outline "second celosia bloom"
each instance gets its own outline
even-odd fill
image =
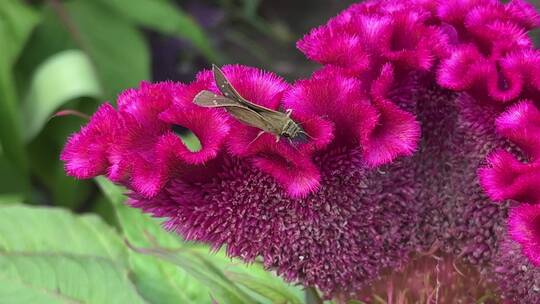
[[[535,303],[540,297],[522,292],[539,282],[516,282],[515,270],[524,266],[517,264],[498,266],[510,260],[504,251],[512,246],[499,246],[500,240],[504,239],[506,214],[509,202],[540,203],[540,179],[538,175],[539,120],[538,109],[540,86],[539,54],[526,32],[540,24],[540,17],[530,4],[517,0],[504,4],[492,0],[412,1],[370,1],[352,6],[299,41],[298,46],[308,57],[329,67],[341,69],[343,74],[351,75],[365,82],[374,79],[373,75],[390,63],[398,73],[397,78],[402,82],[392,89],[402,92],[401,96],[414,95],[397,104],[415,113],[422,126],[422,138],[419,151],[414,157],[412,168],[416,181],[416,204],[422,210],[413,239],[423,251],[435,244],[444,252],[451,253],[479,266],[485,272],[492,264],[497,283],[510,279],[513,284],[501,284],[502,292],[512,299],[526,298]],[[512,238],[521,244],[524,253],[535,262],[538,255],[536,240],[540,232],[535,226],[538,221],[534,208],[521,206],[513,210],[509,226]],[[491,200],[507,202],[496,206]],[[538,271],[526,266],[529,272]],[[406,89],[409,82],[414,86]]]

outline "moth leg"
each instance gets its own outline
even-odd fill
[[[285,113],[286,113],[287,118],[289,118],[292,112],[292,109],[287,109]]]
[[[276,143],[280,141],[280,136],[278,135],[276,135]]]
[[[299,131],[299,133],[301,133],[305,135],[311,139],[315,139],[315,138],[311,136],[307,133],[304,131]]]
[[[300,152],[295,144],[291,138],[289,138],[291,137],[287,138],[291,147],[298,152]]]
[[[261,136],[266,132],[264,131],[260,131],[257,135],[248,145],[248,147],[253,143]]]

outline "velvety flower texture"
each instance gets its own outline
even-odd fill
[[[274,109],[292,109],[292,118],[300,123],[309,136],[307,143],[291,143],[284,139],[277,143],[273,134],[265,134],[253,142],[260,130],[240,123],[220,109],[206,109],[193,105],[193,97],[203,89],[218,91],[210,71],[202,71],[191,84],[166,83],[152,84],[143,83],[140,88],[128,90],[119,97],[117,111],[106,103],[96,112],[87,126],[69,139],[62,155],[68,173],[79,178],[87,178],[101,174],[132,189],[130,204],[156,216],[166,218],[166,227],[179,233],[186,239],[206,242],[217,248],[226,245],[228,254],[250,261],[261,255],[267,268],[275,269],[287,279],[318,287],[328,294],[348,293],[358,289],[366,282],[376,277],[383,267],[398,267],[406,258],[404,244],[413,227],[410,220],[416,212],[408,202],[412,200],[412,188],[406,185],[411,176],[401,170],[401,162],[383,167],[398,156],[411,154],[419,135],[419,128],[412,115],[400,110],[390,102],[387,90],[393,74],[391,69],[384,70],[374,83],[375,89],[369,92],[360,81],[329,68],[291,86],[275,75],[243,66],[224,66],[223,71],[240,94],[250,101]],[[201,140],[201,151],[189,151],[173,130],[177,126],[190,129]]]
[[[523,1],[511,1],[505,4],[489,0],[419,1],[365,1],[352,6],[322,26],[315,29],[298,42],[298,47],[311,59],[369,84],[381,70],[391,68],[395,71],[394,82],[389,90],[397,93],[398,98],[393,102],[400,108],[415,114],[422,127],[422,138],[410,166],[414,179],[408,182],[415,188],[415,205],[421,210],[411,241],[421,252],[436,245],[440,250],[479,267],[485,273],[489,265],[500,264],[506,255],[502,252],[507,246],[499,247],[500,240],[504,239],[508,205],[520,202],[536,204],[540,198],[540,182],[538,169],[540,84],[539,52],[534,47],[526,32],[539,25],[540,18],[533,6]],[[524,254],[534,260],[538,254],[535,248],[536,234],[540,234],[530,210],[522,209],[514,211],[510,224],[513,240],[521,244]],[[511,300],[519,301],[521,291],[512,290],[512,284],[501,284],[501,293]],[[504,271],[493,272],[499,282],[506,279]],[[507,270],[516,269],[520,264],[504,265]],[[533,302],[540,302],[539,292]]]
[[[540,110],[540,51],[535,49],[526,32],[540,24],[540,16],[529,3],[519,0],[503,4],[493,0],[460,0],[440,1],[418,0],[373,0],[353,5],[300,40],[297,47],[309,58],[324,65],[311,76],[289,85],[275,75],[244,66],[224,66],[223,71],[244,98],[273,109],[292,109],[292,117],[310,134],[306,143],[275,142],[275,137],[268,133],[253,141],[259,131],[235,120],[223,110],[196,107],[191,101],[202,89],[218,92],[210,71],[202,71],[191,84],[168,83],[146,84],[120,95],[117,110],[105,103],[86,126],[70,138],[62,155],[68,173],[81,179],[103,174],[132,190],[130,204],[165,220],[165,226],[187,239],[206,242],[217,248],[225,245],[228,254],[251,262],[259,255],[267,268],[273,269],[288,280],[319,288],[329,297],[345,298],[363,295],[361,289],[385,275],[389,269],[405,269],[409,256],[435,248],[449,259],[459,259],[496,283],[502,295],[513,302],[525,297],[533,303],[540,302],[540,294],[523,287],[536,283],[520,281],[519,270],[527,256],[537,264],[540,235],[536,205],[540,199]],[[178,126],[189,129],[201,140],[200,151],[189,151],[173,130]],[[540,270],[528,267],[529,277],[540,278]],[[508,224],[511,240],[505,237],[509,205],[512,209]],[[508,255],[519,251],[519,257]]]
[[[513,239],[522,244],[523,250],[526,256],[528,256],[534,265],[539,266],[540,264],[540,205],[535,205],[523,204],[511,210],[508,223],[509,229],[509,233],[512,238]]]

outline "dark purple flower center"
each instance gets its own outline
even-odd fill
[[[208,182],[187,183],[179,180],[172,180],[166,193],[152,200],[133,200],[133,205],[147,210],[164,212],[160,205],[169,207],[167,214],[158,214],[170,218],[167,227],[178,232],[189,240],[208,242],[216,248],[226,246],[228,254],[250,261],[261,255],[266,266],[276,270],[288,280],[300,280],[307,285],[316,286],[328,294],[354,292],[377,277],[381,269],[398,267],[406,260],[409,249],[407,245],[414,226],[417,211],[411,202],[413,191],[409,185],[410,171],[405,171],[400,163],[375,170],[366,169],[359,166],[362,158],[358,151],[341,148],[325,152],[316,156],[315,161],[321,168],[321,188],[303,199],[290,199],[273,178],[238,159],[225,159],[222,171],[216,172]]]

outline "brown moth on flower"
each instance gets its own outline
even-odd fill
[[[248,125],[262,130],[253,141],[257,140],[265,132],[276,135],[276,142],[279,142],[281,136],[288,138],[291,142],[296,141],[305,142],[308,135],[299,124],[290,118],[292,111],[288,109],[285,113],[267,108],[256,104],[243,98],[231,84],[220,69],[215,65],[212,66],[213,74],[216,83],[223,96],[219,95],[207,90],[202,91],[196,95],[193,101],[196,105],[203,107],[216,108],[224,108],[234,117],[238,120]]]

